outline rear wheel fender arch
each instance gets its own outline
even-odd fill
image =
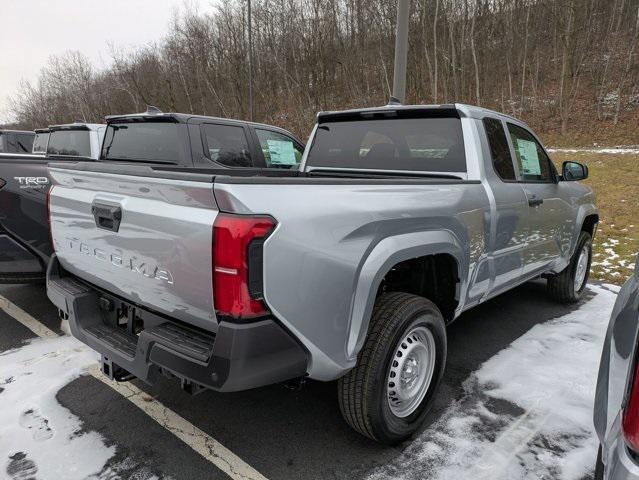
[[[578,212],[576,224],[570,251],[571,257],[576,247],[580,232],[584,230],[589,232],[594,239],[594,230],[595,226],[599,221],[599,212],[595,205],[591,204],[580,205]],[[592,225],[592,232],[590,229]]]
[[[463,248],[457,237],[453,232],[446,230],[433,230],[431,231],[409,233],[383,238],[369,253],[362,263],[357,275],[351,309],[346,347],[347,358],[354,363],[358,354],[364,343],[373,309],[381,282],[393,267],[404,261],[420,257],[443,254],[449,255],[455,260],[457,268],[458,287],[456,295],[459,300],[463,299],[468,279],[468,260]]]

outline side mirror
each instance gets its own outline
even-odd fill
[[[589,174],[588,167],[584,165],[577,162],[569,161],[563,162],[562,173],[562,181],[577,181],[587,179]]]

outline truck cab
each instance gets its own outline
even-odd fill
[[[125,162],[135,164],[156,164],[175,165],[187,168],[250,169],[299,169],[305,146],[291,133],[275,126],[237,120],[177,113],[165,113],[153,108],[144,113],[107,117],[107,126],[103,149],[100,160],[106,162]]]
[[[0,154],[31,154],[35,135],[35,133],[31,131],[13,130],[0,130]]]
[[[47,141],[46,154],[50,159],[68,158],[98,160],[106,129],[106,125],[102,124],[94,124],[79,122],[75,123],[51,126],[47,129],[49,134]]]

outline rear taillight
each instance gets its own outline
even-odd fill
[[[6,185],[6,181],[0,178],[0,189],[2,188]]]
[[[262,247],[265,240],[276,226],[275,220],[267,216],[245,216],[220,213],[215,219],[213,233],[213,277],[214,305],[218,315],[231,317],[238,320],[259,317],[268,313],[263,301],[262,288]]]
[[[623,434],[626,442],[629,447],[636,452],[639,452],[639,365],[635,365],[634,377],[627,402],[623,410],[622,425]]]

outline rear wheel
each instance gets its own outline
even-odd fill
[[[385,444],[396,444],[411,436],[422,424],[430,408],[443,374],[446,358],[446,332],[443,318],[437,306],[425,298],[404,293],[395,292],[383,295],[377,301],[365,343],[358,357],[357,366],[338,381],[338,389],[340,408],[347,423],[361,434]]]
[[[577,247],[569,265],[561,272],[548,278],[548,292],[554,299],[562,303],[574,303],[579,301],[586,286],[588,281],[592,257],[592,240],[591,235],[587,232],[581,231],[578,241]]]

